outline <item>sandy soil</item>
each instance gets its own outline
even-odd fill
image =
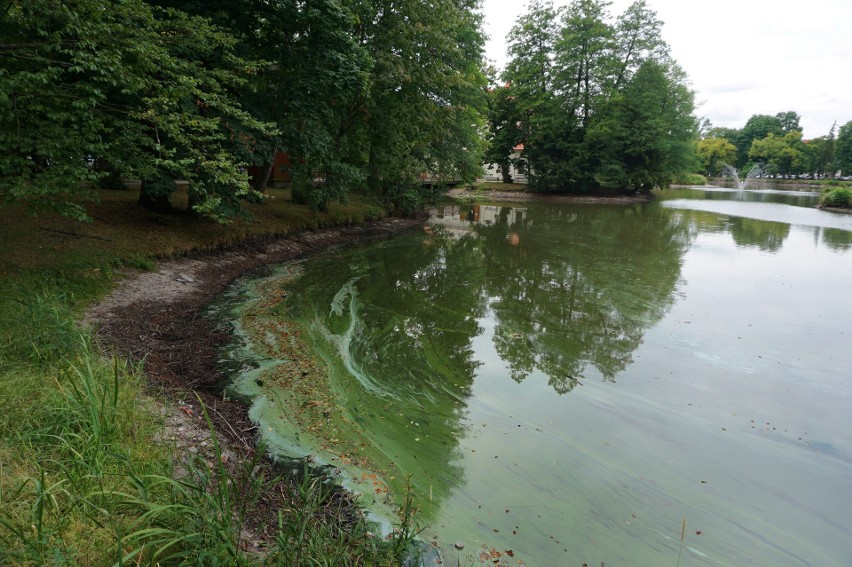
[[[211,437],[196,397],[203,401],[223,448],[222,461],[233,471],[237,463],[253,457],[257,428],[248,418],[246,406],[240,402],[224,399],[222,394],[225,377],[217,367],[217,351],[229,338],[228,330],[216,326],[202,316],[203,308],[234,279],[262,266],[282,262],[355,240],[391,235],[421,225],[425,217],[412,218],[391,218],[365,225],[305,232],[260,245],[246,245],[238,249],[196,254],[159,263],[156,271],[129,273],[105,299],[87,310],[85,322],[91,325],[101,349],[142,362],[152,392],[161,400],[165,426],[160,439],[175,446],[181,458],[200,456],[211,466],[216,457]],[[263,494],[254,518],[252,533],[247,536],[247,546],[256,551],[262,548],[270,535],[263,533],[265,526],[276,526],[278,509],[286,503],[287,488],[276,484]],[[270,460],[263,460],[271,475],[276,466]]]

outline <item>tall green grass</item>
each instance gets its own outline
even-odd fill
[[[17,283],[0,300],[0,455],[4,470],[0,478],[0,564],[54,564],[58,565],[103,564],[126,518],[114,513],[113,503],[103,498],[104,493],[127,482],[130,471],[168,470],[167,453],[151,441],[158,421],[154,413],[140,404],[140,370],[116,358],[107,361],[96,350],[85,331],[78,329],[72,315],[73,299],[32,282]]]
[[[74,323],[80,304],[71,289],[90,297],[103,283],[53,281],[55,285],[19,278],[0,299],[0,565],[400,565],[416,532],[411,528],[412,503],[403,508],[399,530],[388,540],[367,535],[377,529],[316,475],[306,474],[289,490],[287,482],[269,476],[269,468],[258,466],[263,450],[256,450],[255,457],[228,469],[224,466],[220,447],[208,417],[216,455],[211,465],[200,458],[186,458],[155,440],[163,425],[156,401],[144,394],[141,368],[118,358],[106,359],[92,343],[89,333]],[[274,534],[262,551],[247,545],[247,527],[262,494],[272,488],[288,491],[276,525],[266,527]]]
[[[153,270],[155,258],[223,247],[318,227],[357,223],[387,214],[372,201],[355,196],[349,205],[334,205],[325,213],[314,215],[287,200],[286,192],[269,191],[277,200],[251,207],[254,219],[225,226],[190,217],[139,213],[131,192],[106,190],[90,212],[94,222],[85,225],[49,215],[33,219],[10,207],[0,208],[0,565],[387,565],[399,563],[410,540],[408,534],[383,541],[363,535],[376,529],[314,474],[298,482],[271,477],[270,468],[251,459],[234,467],[187,456],[161,442],[164,425],[158,401],[145,392],[143,369],[120,358],[107,358],[93,345],[90,333],[78,324],[85,307],[112,288],[116,273],[125,269]],[[268,546],[260,551],[246,542],[257,523],[256,506],[270,490],[280,491],[281,513],[266,528]]]
[[[128,564],[137,563],[144,559],[146,563],[173,564],[195,563],[205,565],[255,565],[259,559],[245,550],[245,528],[264,487],[271,480],[264,475],[259,462],[264,450],[255,451],[252,458],[238,464],[234,471],[225,468],[222,450],[206,410],[202,404],[203,413],[213,441],[214,458],[211,464],[198,457],[181,463],[182,475],[151,475],[134,479],[136,491],[109,493],[109,497],[120,503],[120,507],[136,517],[130,529],[122,538],[123,553],[119,563]]]

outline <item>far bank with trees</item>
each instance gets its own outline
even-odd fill
[[[579,193],[608,189],[647,193],[656,187],[667,187],[673,179],[695,171],[694,145],[698,131],[693,91],[689,88],[686,75],[671,56],[661,34],[662,23],[644,0],[635,1],[625,12],[613,18],[607,10],[609,3],[599,0],[577,0],[565,7],[555,7],[552,1],[534,0],[512,29],[507,39],[510,62],[490,92],[489,149],[486,158],[506,174],[521,159],[533,191],[558,193]],[[513,155],[513,148],[524,146],[521,156]]]

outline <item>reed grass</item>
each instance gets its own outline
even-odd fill
[[[103,496],[115,487],[124,484],[132,474],[157,466],[164,470],[168,462],[163,451],[151,443],[155,417],[135,404],[139,385],[138,376],[117,360],[105,361],[93,352],[91,344],[81,337],[76,357],[51,366],[52,380],[26,382],[19,379],[41,376],[31,368],[7,369],[0,375],[0,391],[5,402],[10,402],[2,428],[2,452],[8,456],[0,484],[0,564],[69,564],[105,564],[103,558],[126,518],[115,514],[114,503]]]
[[[686,530],[687,521],[685,517],[683,517],[682,522],[682,526],[680,538],[680,544],[677,562],[677,567],[679,567],[681,561],[683,546],[684,546]]]
[[[414,524],[415,507],[411,490],[406,490],[399,513],[398,526],[389,534],[382,538],[377,526],[369,521],[363,512],[354,513],[345,500],[334,496],[340,489],[322,478],[315,475],[306,467],[297,486],[299,507],[280,511],[274,549],[268,558],[269,564],[302,567],[321,565],[329,567],[419,565],[415,540],[420,531]]]
[[[134,401],[140,396],[137,370],[116,360],[102,361],[84,335],[79,341],[79,359],[57,369],[51,400],[44,397],[39,401],[50,406],[32,414],[26,431],[6,425],[5,447],[17,446],[20,457],[12,460],[14,475],[4,466],[0,492],[0,564],[9,565],[288,565],[398,565],[415,533],[409,527],[410,513],[404,513],[402,526],[388,542],[366,534],[377,531],[362,514],[355,514],[343,499],[334,497],[335,488],[314,474],[303,474],[290,506],[280,512],[272,549],[261,555],[247,549],[245,539],[247,521],[265,487],[279,482],[258,473],[262,448],[232,471],[224,466],[220,444],[205,409],[204,415],[212,436],[214,451],[212,465],[197,457],[180,463],[181,477],[163,447],[151,446],[157,417]],[[140,421],[151,426],[140,435]]]

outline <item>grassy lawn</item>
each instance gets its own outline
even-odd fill
[[[179,212],[175,214],[162,214],[145,211],[136,204],[137,192],[133,190],[100,192],[100,202],[89,207],[92,222],[85,223],[49,214],[34,218],[21,209],[13,207],[0,208],[0,273],[31,269],[60,270],[98,267],[104,263],[134,262],[144,257],[153,258],[180,255],[190,251],[214,249],[254,239],[265,239],[312,228],[357,223],[383,216],[383,209],[354,194],[348,205],[331,204],[328,211],[312,215],[307,206],[289,203],[289,189],[270,189],[268,203],[246,205],[251,219],[238,219],[227,225],[181,213],[181,194],[173,200]]]
[[[243,527],[267,481],[249,462],[236,473],[176,454],[174,447],[156,441],[164,418],[146,389],[141,368],[119,358],[106,358],[93,344],[89,331],[77,323],[84,308],[110,290],[126,268],[154,269],[156,259],[230,246],[248,240],[264,240],[318,227],[357,223],[383,216],[382,208],[355,195],[348,205],[331,205],[327,212],[314,215],[305,207],[289,203],[286,190],[272,190],[269,203],[248,206],[252,218],[223,225],[186,214],[154,214],[138,208],[135,190],[101,192],[101,202],[90,206],[91,224],[49,215],[34,217],[15,207],[0,207],[0,401],[0,565],[258,565],[397,565],[410,532],[390,543],[364,537],[369,527],[349,510],[336,510],[328,488],[310,477],[293,486],[277,526],[268,526],[273,536],[262,553],[245,545]],[[184,471],[177,481],[175,470]]]

